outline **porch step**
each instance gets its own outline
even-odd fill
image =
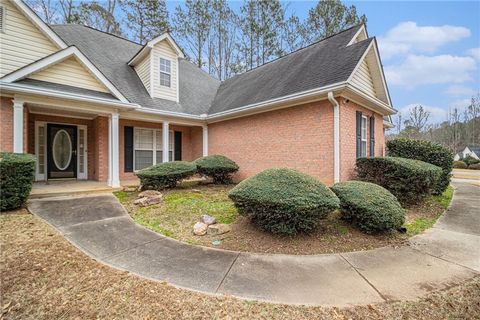
[[[111,193],[117,191],[122,190],[122,187],[117,188],[113,188],[109,186],[105,183],[93,181],[62,181],[60,182],[38,183],[34,183],[32,190],[30,194],[29,199],[39,199],[51,197],[70,196],[92,194]]]

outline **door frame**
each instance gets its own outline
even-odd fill
[[[35,121],[35,135],[34,133],[35,141],[35,150],[36,164],[35,181],[47,181],[48,160],[47,131],[47,124],[65,125],[76,126],[77,128],[77,157],[76,180],[88,180],[88,131],[87,125],[83,125],[59,122],[51,121]],[[39,144],[39,128],[43,126],[44,128],[44,158],[43,173],[40,173],[39,152],[40,147]],[[80,172],[80,130],[84,130],[84,144],[85,144],[83,157],[84,159],[84,173]]]

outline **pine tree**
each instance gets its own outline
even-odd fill
[[[165,0],[124,0],[121,4],[123,9],[126,14],[128,29],[133,31],[133,39],[142,44],[165,32],[168,32],[170,28],[168,20],[168,12],[166,6]]]

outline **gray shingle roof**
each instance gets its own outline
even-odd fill
[[[53,25],[53,30],[69,45],[75,45],[113,84],[130,102],[149,108],[199,115],[206,113],[211,114],[300,92],[325,86],[347,80],[373,38],[346,46],[361,26],[353,27],[333,36],[259,67],[221,82],[212,77],[185,59],[179,59],[180,88],[180,103],[164,99],[151,98],[133,68],[126,63],[143,47],[138,44],[94,29],[79,25]]]

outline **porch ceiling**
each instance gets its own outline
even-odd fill
[[[56,116],[61,116],[68,117],[81,118],[91,120],[98,116],[98,113],[78,112],[76,111],[64,110],[56,108],[49,107],[32,104],[27,103],[28,108],[30,113],[39,114],[51,115]]]

